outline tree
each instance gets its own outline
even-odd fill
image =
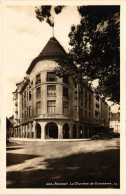
[[[69,73],[68,72],[72,73],[73,77],[77,79],[85,78],[87,82],[97,79],[99,80],[99,85],[96,91],[105,97],[109,97],[109,99],[115,103],[119,103],[120,99],[120,6],[80,6],[78,10],[81,16],[80,24],[76,26],[72,25],[71,27],[71,31],[69,34],[71,49],[65,59],[56,59],[59,64],[59,68],[55,71],[59,74]],[[51,8],[47,15],[48,16],[42,15],[42,17],[46,18],[51,15]],[[60,13],[63,7],[61,6],[56,6],[60,8]],[[42,13],[42,5],[40,13]],[[48,20],[47,21],[48,23],[52,23]]]
[[[42,6],[38,8],[37,6],[35,10],[36,16],[36,18],[39,19],[40,22],[44,21],[45,19],[46,21],[49,25],[53,27],[54,25],[53,17],[51,12],[52,10],[52,6]],[[63,10],[61,9],[65,6],[54,6],[53,9],[54,13],[58,14]]]

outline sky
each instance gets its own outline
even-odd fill
[[[35,15],[35,6],[8,6],[5,11],[4,26],[4,71],[6,83],[5,91],[7,99],[6,100],[6,113],[8,117],[12,116],[13,112],[13,97],[12,93],[16,88],[16,83],[22,81],[29,66],[32,60],[39,55],[43,48],[51,37],[53,36],[53,31],[51,27],[45,22],[39,22]],[[55,21],[54,34],[55,37],[67,52],[69,47],[69,39],[68,35],[70,31],[71,24],[79,24],[80,21],[80,17],[76,7],[72,6],[66,6],[60,14],[56,15],[54,21]],[[117,112],[119,107],[115,106],[112,109],[113,112]]]

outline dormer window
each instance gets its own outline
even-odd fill
[[[50,81],[56,82],[57,81],[56,76],[54,72],[48,72],[47,75],[47,82],[52,82]]]
[[[41,83],[41,78],[39,73],[37,76],[36,74],[36,85],[40,83]]]

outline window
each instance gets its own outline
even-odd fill
[[[96,108],[99,109],[99,105],[97,104],[96,103]]]
[[[47,81],[57,81],[56,76],[54,72],[48,72],[47,75]]]
[[[24,99],[26,96],[26,91],[24,91]]]
[[[89,99],[91,102],[91,94],[89,94]]]
[[[23,101],[22,103],[22,111],[23,109]]]
[[[25,120],[26,118],[26,110],[25,112]]]
[[[80,97],[80,104],[83,105],[83,99],[84,98]]]
[[[41,80],[40,75],[39,73],[36,77],[36,84],[42,83],[41,82]]]
[[[99,101],[99,97],[97,96],[96,95],[96,100]]]
[[[68,102],[63,102],[63,114],[68,114],[69,113],[68,109],[69,105]]]
[[[29,113],[28,112],[28,106],[27,109],[27,118]]]
[[[56,110],[56,101],[47,101],[47,113],[54,114]]]
[[[29,91],[29,100],[31,100],[31,91]]]
[[[33,116],[32,115],[32,108],[33,107],[29,106],[29,117]]]
[[[87,111],[85,111],[85,119],[87,119]]]
[[[36,90],[36,96],[37,98],[41,96],[41,88],[39,86]]]
[[[91,112],[89,112],[89,120],[91,120]]]
[[[26,109],[26,99],[24,102],[24,106]]]
[[[87,98],[87,91],[85,91],[85,98]]]
[[[89,101],[89,110],[91,110],[91,103]]]
[[[85,108],[87,108],[87,101],[85,99]]]
[[[75,100],[77,100],[77,91],[74,91],[75,96]]]
[[[36,113],[39,114],[40,114],[41,108],[41,102],[37,102],[36,105]]]
[[[80,119],[83,120],[83,110],[82,109],[78,110],[80,111]]]
[[[80,87],[80,95],[84,96],[83,95],[83,89],[84,88]]]
[[[74,88],[77,88],[77,84],[78,83],[74,82]]]
[[[49,85],[51,86],[47,86],[47,95],[51,95],[50,96],[56,95],[56,86],[54,85]]]
[[[95,112],[95,116],[98,117],[99,114],[96,110]]]
[[[68,97],[68,88],[64,87],[63,88],[63,96]]]
[[[69,84],[68,77],[69,76],[65,75],[63,77],[63,83],[68,84]]]
[[[77,106],[75,106],[75,110],[77,110]]]

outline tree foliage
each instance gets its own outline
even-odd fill
[[[38,8],[37,6],[35,10],[36,14],[36,18],[39,19],[40,23],[41,22],[45,20],[49,25],[53,27],[54,25],[54,21],[53,17],[51,13],[52,6],[42,6]],[[53,9],[54,9],[54,13],[58,14],[63,10],[61,9],[65,6],[54,6]]]
[[[59,63],[59,67],[56,72],[61,75],[65,73],[72,74],[74,78],[79,79],[84,78],[88,81],[92,81],[99,78],[99,85],[96,91],[105,97],[109,97],[109,100],[113,101],[118,104],[120,100],[120,6],[79,6],[78,10],[81,16],[80,24],[76,26],[72,25],[69,35],[71,48],[66,58],[58,59],[57,62]],[[51,13],[47,11],[46,13],[47,15],[42,14],[42,17],[46,18],[48,16],[49,18]],[[61,5],[56,7],[61,7],[59,13],[60,13],[63,7]],[[52,10],[49,7],[48,10]],[[45,7],[44,5],[40,8]]]

